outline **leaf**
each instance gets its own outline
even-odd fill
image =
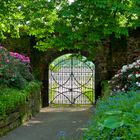
[[[131,129],[132,133],[138,135],[140,134],[140,124],[139,126],[133,127]]]
[[[136,121],[140,121],[140,115],[138,115],[140,114],[136,115],[136,119],[135,117]]]
[[[106,119],[105,119],[103,124],[105,128],[106,127],[112,129],[118,128],[119,127],[123,125],[123,121],[121,121],[121,119],[119,117],[115,116],[111,116],[109,117]]]
[[[140,102],[139,102],[135,104],[134,107],[135,110],[139,110],[140,112]]]
[[[115,115],[122,114],[122,111],[118,110],[111,110],[113,111],[108,111],[103,114],[110,115]]]

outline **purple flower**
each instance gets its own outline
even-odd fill
[[[10,52],[10,55],[15,58],[20,60],[21,62],[26,63],[30,63],[30,58],[25,56],[18,53]]]
[[[3,48],[0,44],[0,50]]]

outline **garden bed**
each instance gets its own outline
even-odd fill
[[[0,87],[0,136],[4,135],[5,134],[11,130],[17,127],[29,119],[37,113],[39,112],[41,103],[40,102],[40,84],[35,82],[30,82],[26,87],[24,90],[20,90],[11,88],[4,87]]]
[[[90,125],[87,130],[85,134],[84,140],[93,140],[91,139],[98,140],[131,140],[136,140],[140,139],[140,92],[138,91],[129,91],[127,94],[123,92],[109,97],[107,98],[103,98],[99,100],[96,106],[95,114],[94,115]]]

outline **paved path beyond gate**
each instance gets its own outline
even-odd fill
[[[79,140],[79,136],[82,135],[83,130],[85,129],[89,119],[90,119],[91,113],[91,108],[89,107],[61,107],[57,108],[51,107],[47,107],[49,108],[45,108],[41,109],[41,111],[36,117],[31,119],[30,121],[18,128],[9,133],[5,136],[4,137],[0,137],[0,140],[60,140],[60,136],[65,136],[66,140]]]

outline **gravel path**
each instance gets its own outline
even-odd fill
[[[57,108],[51,107],[47,107],[49,108],[45,108],[41,109],[40,113],[34,118],[33,118],[28,122],[16,129],[9,133],[5,136],[0,138],[0,140],[62,140],[59,138],[64,136],[66,140],[80,140],[79,135],[80,137],[83,133],[84,128],[85,129],[89,119],[90,119],[91,113],[91,107],[61,107]]]

